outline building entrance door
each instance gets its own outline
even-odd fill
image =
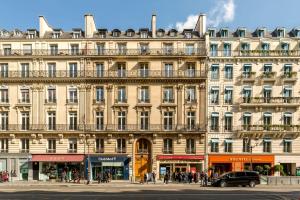
[[[149,140],[142,138],[137,141],[135,147],[135,163],[134,161],[135,169],[135,177],[138,179],[136,180],[141,180],[144,176],[146,173],[150,173],[151,171],[151,144]]]

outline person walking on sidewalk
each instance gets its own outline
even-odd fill
[[[153,182],[155,185],[156,181],[156,175],[154,171],[152,173]]]

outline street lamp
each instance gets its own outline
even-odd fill
[[[252,172],[253,170],[253,161],[252,157],[253,153],[253,148],[257,146],[258,146],[258,142],[257,142],[253,145],[250,144],[251,139],[249,138],[247,138],[247,142],[250,149],[251,156],[250,163],[250,168]]]

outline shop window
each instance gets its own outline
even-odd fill
[[[163,141],[164,144],[163,149],[163,153],[166,154],[172,154],[173,152],[173,140],[169,138],[165,138]]]

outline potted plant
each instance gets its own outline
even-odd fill
[[[278,176],[284,175],[284,173],[283,169],[284,169],[282,165],[278,164],[276,165],[274,165],[274,167],[275,175]]]

